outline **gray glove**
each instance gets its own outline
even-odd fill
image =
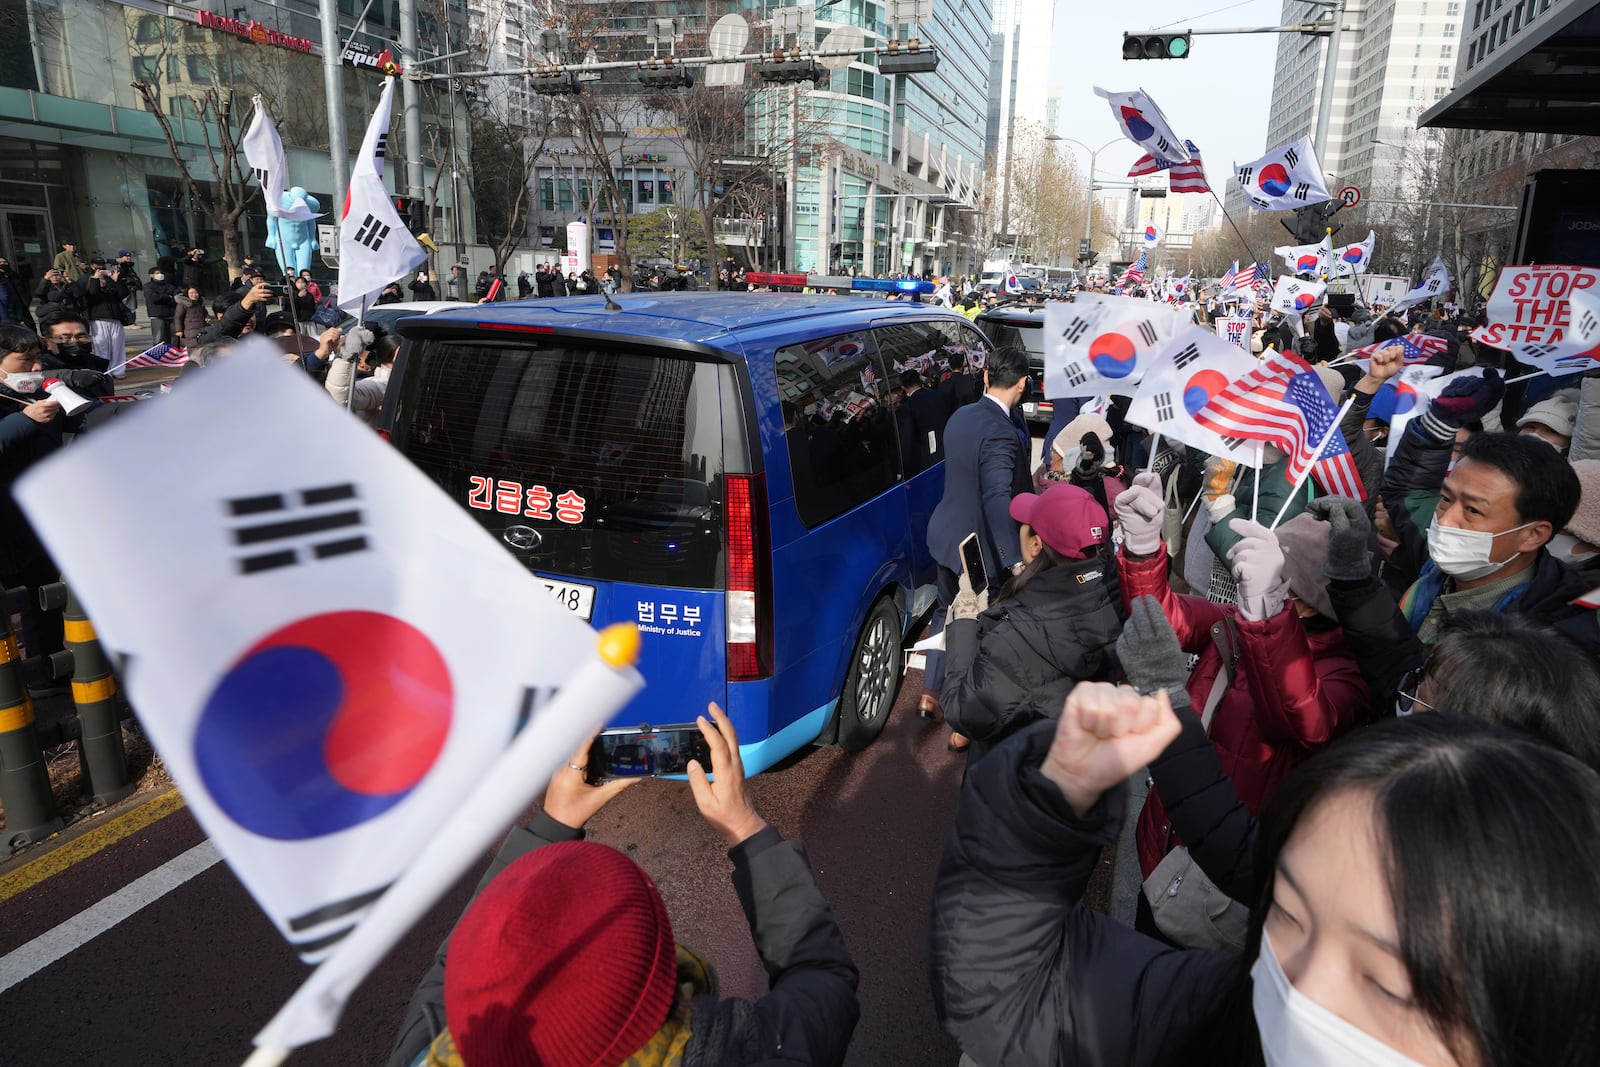
[[[371,347],[376,339],[373,331],[365,326],[357,325],[344,334],[340,358],[354,360]]]
[[[1131,555],[1150,556],[1160,551],[1165,505],[1159,476],[1152,472],[1142,472],[1134,477],[1132,486],[1117,496],[1114,502],[1114,509],[1123,531],[1124,547]]]
[[[975,620],[988,607],[988,589],[975,594],[964,570],[959,575],[958,593],[954,598],[947,613],[946,626],[957,619],[968,619]]]
[[[1323,574],[1331,580],[1363,581],[1370,577],[1373,571],[1369,546],[1370,524],[1362,505],[1353,499],[1341,496],[1323,496],[1312,501],[1307,508],[1308,513],[1329,524],[1330,532],[1327,557],[1323,569]]]
[[[1190,705],[1185,685],[1188,677],[1187,658],[1180,646],[1175,632],[1163,613],[1159,602],[1155,597],[1147,595],[1135,599],[1116,646],[1119,660],[1130,683],[1143,695],[1166,689],[1175,711]]]
[[[1287,599],[1288,583],[1284,576],[1284,557],[1274,532],[1259,524],[1239,517],[1229,521],[1229,528],[1241,538],[1228,552],[1237,586],[1236,601],[1241,617],[1247,621],[1262,621],[1275,616],[1282,611]]]

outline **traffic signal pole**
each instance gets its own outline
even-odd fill
[[[1329,44],[1323,70],[1323,79],[1316,126],[1313,138],[1313,147],[1320,163],[1324,156],[1332,117],[1333,92],[1347,0],[1304,0],[1327,10],[1332,15],[1311,22],[1288,25],[1257,27],[1233,27],[1190,29],[1169,36],[1264,34],[1298,34],[1310,36],[1328,36]],[[1153,56],[1128,54],[1127,39],[1141,36],[1127,31],[1125,38],[1124,59],[1165,58],[1187,58],[1189,53],[1185,50],[1182,55]]]

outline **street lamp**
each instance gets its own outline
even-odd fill
[[[1095,174],[1096,160],[1099,153],[1123,141],[1122,137],[1114,138],[1098,148],[1092,149],[1087,145],[1080,141],[1055,134],[1047,134],[1044,140],[1054,142],[1067,142],[1078,146],[1089,154],[1088,172],[1090,181],[1084,235],[1084,239],[1090,242],[1089,246],[1092,251],[1092,222],[1096,184]]]

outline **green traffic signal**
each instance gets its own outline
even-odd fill
[[[1123,59],[1128,60],[1187,59],[1191,45],[1189,33],[1171,34],[1139,34],[1124,32]]]

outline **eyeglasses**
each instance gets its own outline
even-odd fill
[[[1427,667],[1425,665],[1411,669],[1403,677],[1396,693],[1397,709],[1400,714],[1409,715],[1419,709],[1430,712],[1439,712],[1438,708],[1427,702],[1422,700],[1416,695],[1426,675]]]

